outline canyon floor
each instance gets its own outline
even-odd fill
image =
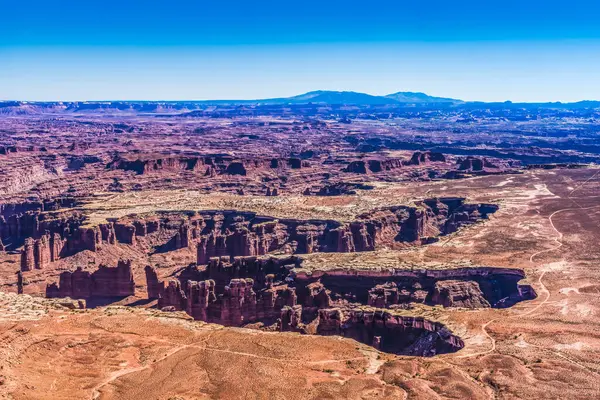
[[[403,356],[380,351],[350,338],[233,327],[199,321],[182,311],[158,310],[155,300],[148,299],[144,266],[156,264],[160,279],[172,278],[197,259],[196,252],[184,247],[165,251],[149,251],[155,245],[150,238],[138,238],[137,244],[116,243],[78,252],[52,262],[49,267],[24,272],[24,294],[17,294],[17,270],[21,269],[22,247],[8,248],[0,257],[0,397],[10,399],[422,399],[600,399],[600,169],[593,164],[581,167],[524,168],[508,166],[483,174],[473,172],[457,179],[428,178],[431,167],[445,173],[454,168],[453,157],[440,164],[407,165],[401,173],[385,172],[385,176],[334,171],[327,162],[289,172],[285,178],[259,170],[254,176],[245,160],[248,175],[217,175],[212,182],[194,175],[194,182],[171,170],[161,175],[139,174],[92,165],[65,171],[63,178],[34,173],[28,178],[14,173],[2,200],[5,204],[29,201],[33,193],[40,198],[55,198],[71,185],[81,201],[74,209],[86,215],[81,227],[94,226],[133,215],[209,210],[240,210],[280,219],[324,220],[349,224],[362,214],[399,205],[412,206],[427,198],[461,198],[472,204],[496,204],[499,209],[488,217],[425,243],[396,243],[367,251],[346,252],[318,251],[297,254],[303,270],[441,270],[482,266],[522,270],[537,296],[505,308],[463,308],[419,303],[397,312],[439,322],[465,342],[460,350],[430,357]],[[76,301],[44,298],[46,286],[77,266],[116,265],[121,258],[131,260],[135,294],[97,305],[89,298],[87,308],[80,308]],[[318,196],[304,193],[305,187],[358,182],[352,192]],[[10,164],[0,159],[4,172],[15,167],[16,156],[40,157],[38,152],[11,154]],[[347,148],[336,149],[346,166],[355,155]],[[266,196],[264,181],[282,191],[278,196]],[[106,190],[115,177],[126,187],[122,190]],[[409,159],[412,151],[384,155]],[[269,151],[276,154],[285,143],[279,140]],[[146,182],[142,188],[130,189],[137,181]],[[102,143],[96,155],[107,154]],[[171,145],[189,143],[175,138]],[[332,132],[343,128],[333,123]]]

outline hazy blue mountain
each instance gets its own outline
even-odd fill
[[[398,102],[393,99],[381,96],[375,96],[363,93],[348,91],[328,91],[320,90],[318,91],[313,91],[291,97],[250,100],[217,100],[219,101],[210,100],[202,101],[202,103],[217,104],[240,104],[244,105],[255,104],[269,104],[273,105],[286,104],[306,104],[310,103],[317,104],[331,104],[374,105],[397,104]]]
[[[341,105],[397,107],[403,108],[417,106],[421,108],[449,108],[472,109],[488,108],[493,109],[513,109],[517,108],[532,109],[542,108],[565,109],[599,108],[600,102],[591,100],[569,103],[554,102],[540,103],[486,102],[471,101],[467,102],[456,99],[431,96],[421,92],[398,92],[383,96],[376,96],[358,92],[348,91],[336,91],[318,90],[290,97],[249,100],[192,100],[170,101],[95,101],[73,102],[39,102],[17,101],[0,101],[0,115],[16,115],[66,111],[79,112],[90,111],[149,112],[161,112],[192,111],[207,105],[224,106],[264,106],[317,104],[328,105]]]
[[[421,92],[395,92],[384,97],[386,97],[395,100],[400,103],[453,103],[458,104],[464,101],[456,99],[431,96]]]
[[[294,104],[311,103],[336,104],[346,104],[369,105],[374,104],[378,105],[385,104],[396,104],[397,102],[393,99],[381,96],[375,96],[363,93],[348,91],[314,91],[303,94],[287,98],[282,100]]]
[[[389,105],[409,103],[411,104],[420,103],[446,103],[459,104],[463,101],[454,99],[430,96],[424,93],[406,92],[399,92],[384,96],[376,96],[358,92],[348,91],[333,91],[319,90],[285,98],[277,98],[254,100],[237,100],[207,101],[204,103],[221,104],[306,104],[310,103],[317,104],[336,104],[359,105]]]

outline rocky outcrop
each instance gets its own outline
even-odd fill
[[[317,327],[317,333],[321,335],[338,335],[351,338],[363,343],[370,345],[374,344],[383,351],[391,353],[415,356],[430,356],[457,351],[464,347],[464,342],[458,337],[454,335],[444,325],[418,317],[401,316],[380,310],[346,310],[339,308],[319,309]]]
[[[114,229],[116,240],[121,243],[133,245],[137,244],[136,243],[136,228],[133,223],[128,221],[124,222],[120,222],[116,221],[118,222],[114,222]]]
[[[23,249],[21,252],[21,271],[29,271],[35,269],[44,269],[52,262],[58,260],[63,252],[65,241],[61,238],[59,234],[54,234],[46,233],[38,239],[28,238],[25,239]]]
[[[134,159],[129,159],[118,157],[106,166],[110,169],[118,169],[128,171],[133,171],[139,175],[169,172],[180,173],[184,172],[201,173],[205,176],[210,178],[220,175],[240,175],[244,176],[249,173],[249,169],[270,168],[277,169],[285,165],[291,168],[300,168],[303,164],[302,160],[293,158],[288,160],[255,158],[235,159],[229,156],[217,155],[211,155],[207,156],[184,156],[180,157],[166,156],[159,156],[155,158],[149,157]]]
[[[282,281],[289,275],[289,271],[298,263],[297,257],[289,256],[287,257],[266,257],[262,258],[254,257],[236,257],[232,260],[228,257],[219,257],[211,258],[209,262],[203,270],[197,267],[189,267],[181,272],[180,277],[184,280],[213,280],[220,290],[233,279],[244,278],[252,278],[257,288],[262,288],[272,286],[274,280]]]
[[[25,240],[23,249],[21,253],[21,271],[30,271],[36,268],[35,265],[34,248],[35,244],[35,240],[31,238],[24,239]]]
[[[302,195],[309,196],[313,195],[318,196],[330,196],[353,195],[357,194],[357,189],[364,190],[371,190],[375,187],[366,184],[353,182],[347,182],[339,181],[341,182],[336,182],[325,184],[318,186],[313,186],[305,188]]]
[[[207,264],[210,258],[226,256],[232,257],[262,255],[278,250],[302,254],[317,252],[349,252],[374,250],[381,246],[391,246],[399,242],[427,243],[442,235],[454,232],[464,225],[469,225],[487,217],[499,208],[493,204],[468,204],[461,198],[441,198],[422,201],[415,206],[401,206],[384,208],[358,216],[355,222],[345,223],[328,220],[308,220],[278,219],[259,216],[253,213],[229,211],[201,211],[204,223],[197,249],[197,262],[201,265]]]
[[[445,162],[446,160],[445,156],[442,153],[427,151],[422,152],[418,151],[413,153],[410,160],[403,163],[406,165],[419,165],[430,162]]]
[[[228,253],[226,245],[226,236],[214,232],[209,235],[203,237],[198,245],[197,250],[197,264],[207,264],[211,257],[219,257],[227,254]],[[248,252],[250,252],[251,246],[248,246]]]
[[[59,259],[64,250],[65,246],[65,241],[58,233],[54,233],[50,238],[50,253],[51,261],[53,262]]]
[[[531,286],[520,283],[524,276],[523,271],[503,268],[476,267],[448,269],[346,270],[329,270],[308,272],[302,268],[301,260],[295,256],[275,257],[225,257],[212,257],[206,267],[191,265],[181,271],[176,278],[164,283],[159,280],[153,267],[146,267],[149,298],[158,298],[158,307],[163,310],[184,311],[197,320],[232,326],[255,324],[273,329],[311,334],[346,336],[390,353],[424,356],[429,356],[458,350],[464,346],[462,340],[454,335],[442,324],[421,318],[398,315],[394,310],[414,302],[449,307],[504,307],[536,295]]]
[[[51,250],[50,235],[46,234],[39,239],[34,242],[34,260],[35,268],[40,269],[46,268],[51,261]]]
[[[331,298],[382,308],[391,308],[412,303],[423,303],[448,307],[465,307],[469,308],[492,307],[508,307],[520,301],[533,299],[537,296],[531,286],[520,282],[526,276],[522,270],[516,269],[480,267],[431,270],[425,269],[375,270],[345,269],[318,270],[310,272],[301,269],[291,271],[302,305],[313,290],[314,285],[318,283],[326,288]]]
[[[119,169],[127,171],[133,171],[140,175],[156,172],[168,171],[172,172],[193,171],[203,171],[206,165],[210,165],[211,161],[211,158],[193,157],[157,157],[159,158],[154,158],[130,160],[118,158],[108,164],[107,168],[115,169]]]
[[[479,286],[479,284],[475,281],[444,280],[436,282],[432,293],[431,300],[432,304],[439,304],[445,307],[485,308],[490,306]]]
[[[7,155],[12,153],[29,152],[35,152],[40,151],[44,152],[47,151],[46,147],[34,146],[28,146],[8,145],[4,145],[0,146],[0,155]]]
[[[110,244],[115,244],[116,242],[116,234],[113,222],[109,222],[105,224],[100,224],[99,226],[101,234],[102,240]]]
[[[278,188],[274,188],[268,187],[266,192],[266,196],[271,197],[271,196],[274,197],[279,195],[279,190]]]
[[[367,304],[374,307],[381,308],[387,308],[400,302],[400,296],[404,296],[407,294],[399,293],[397,285],[395,282],[387,282],[387,283],[376,286],[369,290],[368,295],[368,299]]]
[[[306,286],[306,296],[302,300],[303,307],[320,309],[325,308],[329,308],[332,301],[324,285],[319,282],[314,282]]]
[[[282,332],[287,331],[302,332],[302,319],[303,307],[300,305],[296,305],[294,306],[284,306],[281,310],[279,326],[279,330]]]
[[[176,249],[185,248],[191,247],[193,243],[192,235],[192,231],[188,222],[184,221],[181,225],[178,231],[175,236],[175,241],[174,239]]]
[[[186,310],[186,306],[187,298],[185,293],[180,282],[174,279],[170,279],[161,291],[158,298],[158,309],[165,309],[175,311],[179,311]]]
[[[17,203],[0,204],[0,233],[3,238],[10,236],[15,238],[20,237],[29,237],[53,228],[58,226],[63,229],[76,219],[80,218],[80,214],[75,211],[58,212],[62,208],[67,208],[72,207],[76,204],[74,199],[70,198],[58,198],[53,200]]]
[[[146,266],[145,271],[147,287],[148,299],[156,299],[160,298],[164,290],[164,284],[158,280],[158,276],[155,269],[150,266]]]
[[[310,220],[282,219],[260,216],[250,212],[228,211],[213,211],[189,212],[183,215],[150,216],[146,218],[136,216],[110,220],[96,226],[84,225],[85,216],[76,211],[49,213],[29,212],[9,215],[8,219],[0,219],[0,228],[4,235],[2,239],[5,246],[11,246],[19,241],[24,245],[27,238],[33,238],[34,255],[30,254],[31,240],[23,248],[23,270],[47,267],[48,263],[84,250],[97,251],[103,243],[136,245],[139,238],[163,232],[161,239],[169,233],[173,235],[168,243],[156,247],[157,251],[167,251],[184,248],[196,251],[198,264],[205,265],[211,257],[259,256],[276,251],[301,254],[317,252],[353,252],[374,250],[383,246],[392,247],[397,243],[406,242],[418,244],[427,243],[442,235],[453,232],[461,227],[485,218],[496,210],[497,206],[489,204],[469,204],[460,198],[427,199],[414,205],[382,208],[359,216],[353,222],[341,222],[329,220]]]
[[[220,318],[220,313],[216,310],[217,298],[215,291],[215,286],[214,281],[209,280],[198,282],[188,280],[188,289],[186,308],[187,313],[192,316],[197,320],[208,321],[214,317],[219,316]]]
[[[83,250],[87,250],[95,252],[101,246],[102,240],[102,234],[99,226],[95,226],[93,227],[80,227],[67,236],[66,246],[68,254],[74,254]]]
[[[375,159],[359,160],[353,161],[348,164],[344,170],[346,172],[358,174],[376,173],[394,170],[403,166],[402,160],[393,158],[382,158],[380,159]]]
[[[74,272],[66,271],[60,274],[59,280],[59,284],[53,283],[48,285],[46,289],[46,297],[52,298],[53,297],[87,298],[98,297],[125,297],[133,295],[135,286],[130,261],[119,260],[117,267],[113,268],[101,265],[98,269],[91,273],[79,267]]]
[[[468,156],[464,158],[460,158],[457,160],[458,170],[466,172],[483,172],[489,169],[498,170],[500,166],[488,159],[483,157]],[[504,165],[504,166],[506,170],[507,165]]]
[[[24,286],[23,275],[21,271],[18,271],[17,274],[17,293],[19,294],[23,294],[24,290]]]
[[[401,168],[403,164],[402,160],[393,158],[387,158],[383,159],[371,159],[367,160],[368,168],[371,172],[375,173],[394,170],[394,169]]]
[[[295,289],[285,286],[274,287],[269,285],[258,291],[254,291],[254,281],[249,278],[243,279],[233,279],[220,291],[213,280],[197,281],[186,281],[184,285],[178,280],[171,280],[164,286],[158,298],[158,308],[163,309],[181,311],[185,311],[196,320],[218,323],[229,326],[239,326],[258,321],[269,321],[273,324],[280,315],[282,308],[286,306],[292,307],[296,305]]]
[[[364,161],[353,161],[345,168],[345,172],[347,172],[359,174],[366,174],[367,172],[366,162]]]
[[[102,266],[91,275],[94,283],[93,288],[93,295],[110,297],[108,296],[126,297],[134,294],[135,283],[134,282],[130,260],[119,260],[116,268],[113,268]]]
[[[286,257],[237,257],[230,261],[228,257],[212,258],[206,267],[191,266],[181,271],[178,277],[182,287],[186,287],[188,281],[212,281],[216,295],[224,294],[231,283],[251,279],[252,288],[259,298],[264,289],[293,285],[298,301],[307,312],[329,307],[338,302],[348,302],[382,308],[392,308],[412,303],[422,303],[452,307],[507,307],[519,301],[535,298],[535,291],[528,285],[521,282],[525,275],[522,270],[505,268],[475,267],[444,269],[416,269],[382,270],[338,269],[307,271],[302,268],[301,260],[294,256]],[[148,286],[152,292],[149,296],[153,298],[161,290],[154,290],[157,280],[153,268],[146,268]]]
[[[484,168],[484,163],[483,159],[476,157],[470,156],[465,158],[458,160],[458,169],[462,171],[468,170],[471,171],[482,171]]]

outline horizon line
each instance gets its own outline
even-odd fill
[[[174,99],[137,99],[133,98],[111,99],[86,99],[64,100],[40,100],[18,99],[0,99],[0,102],[46,103],[73,103],[84,102],[91,103],[114,102],[156,102],[154,103],[188,102],[192,103],[197,102],[256,102],[291,99],[291,98],[308,94],[320,92],[339,93],[350,93],[359,94],[382,98],[399,93],[423,94],[429,97],[437,97],[464,103],[482,103],[487,104],[502,103],[525,104],[569,104],[585,102],[600,102],[600,99],[589,99],[583,98],[579,100],[569,101],[556,100],[528,101],[513,101],[509,99],[492,101],[476,100],[465,100],[457,98],[433,95],[420,91],[396,91],[381,95],[351,90],[338,90],[316,89],[289,96],[279,96],[259,98],[250,98],[198,99],[172,98]],[[414,104],[418,102],[398,102],[398,104]],[[354,104],[352,103],[339,103],[342,104]],[[328,103],[332,105],[338,103]],[[324,104],[326,102],[318,102]]]

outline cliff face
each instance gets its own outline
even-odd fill
[[[391,306],[390,301],[375,305],[379,310],[361,310],[351,305],[345,300],[339,303],[330,297],[331,291],[320,282],[294,287],[295,282],[288,276],[283,277],[292,259],[274,260],[258,260],[254,257],[237,258],[230,264],[221,259],[212,259],[208,269],[189,267],[180,274],[179,279],[171,279],[167,282],[160,282],[153,267],[146,267],[149,298],[158,298],[158,307],[163,310],[184,311],[197,320],[217,323],[229,326],[240,326],[256,323],[266,326],[274,326],[281,331],[293,331],[311,334],[328,335],[339,335],[352,338],[390,353],[425,356],[456,351],[464,346],[462,340],[453,334],[444,325],[421,318],[399,316],[382,310]],[[221,282],[229,278],[227,284],[219,284],[215,279],[191,280],[193,276],[200,278],[215,277]],[[295,290],[302,290],[303,294],[300,298]],[[257,280],[244,276],[249,275],[261,278]]]
[[[407,165],[419,165],[430,162],[445,162],[446,160],[445,156],[441,153],[437,152],[426,151],[422,152],[418,151],[414,152],[410,160],[404,163]]]
[[[279,259],[257,259],[253,257],[242,257],[235,259],[232,264],[227,257],[222,259],[216,258],[212,259],[207,267],[203,269],[191,266],[181,271],[178,280],[171,280],[166,283],[158,280],[156,272],[153,267],[146,267],[146,274],[150,298],[158,298],[158,307],[185,311],[196,319],[211,322],[236,326],[258,321],[275,321],[279,316],[282,307],[296,305],[295,289],[282,282],[287,272],[286,266],[293,266],[296,260],[292,257]]]
[[[48,285],[46,289],[46,297],[52,298],[61,297],[68,297],[77,299],[82,298],[87,299],[95,297],[124,297],[134,295],[134,290],[135,286],[130,261],[119,260],[117,267],[112,268],[105,266],[101,266],[93,272],[85,271],[80,267],[72,272],[66,271],[60,274],[59,280],[59,284],[53,283]]]
[[[164,310],[185,311],[195,319],[233,326],[240,326],[256,323],[283,331],[292,331],[314,334],[347,336],[385,351],[401,354],[429,356],[463,348],[463,342],[441,324],[417,318],[396,315],[390,310],[406,308],[410,303],[423,303],[448,307],[480,308],[485,307],[507,307],[519,301],[536,297],[532,287],[518,283],[525,276],[521,270],[478,267],[441,270],[330,270],[307,273],[301,269],[301,259],[294,255],[277,257],[237,257],[232,260],[228,256],[211,258],[206,266],[191,265],[181,271],[177,277],[166,282],[160,280],[154,267],[146,267],[148,298],[158,298],[158,307]]]
[[[13,248],[22,244],[21,267],[23,271],[46,268],[49,263],[84,250],[96,251],[105,243],[110,244],[121,243],[135,245],[138,237],[161,231],[161,221],[157,219],[141,220],[132,220],[128,219],[114,220],[96,226],[84,227],[85,216],[78,211],[43,214],[36,212],[28,212],[24,214],[12,215],[6,223],[0,218],[0,228],[7,248]],[[199,234],[196,228],[188,222],[180,222],[180,228],[168,245],[168,251],[184,247],[192,247]]]
[[[410,159],[404,161],[400,159],[392,158],[385,158],[361,160],[351,161],[344,169],[345,172],[360,174],[375,173],[392,170],[406,166],[411,166],[425,164],[431,162],[445,162],[446,158],[442,153],[426,151],[422,152],[418,151],[413,153]]]
[[[51,263],[63,257],[85,250],[95,251],[102,241],[102,236],[99,227],[83,227],[85,217],[82,212],[73,209],[61,210],[62,208],[75,206],[75,201],[70,198],[63,198],[52,201],[38,202],[30,202],[0,205],[0,237],[6,250],[14,250],[22,246],[21,259],[21,271],[46,268]]]
[[[382,209],[358,216],[355,222],[346,223],[324,220],[297,220],[260,217],[255,214],[231,211],[200,212],[203,218],[200,237],[197,248],[198,254],[197,263],[203,265],[212,257],[231,256],[229,257],[262,255],[277,250],[292,253],[303,254],[317,252],[349,252],[374,250],[383,246],[392,246],[397,242],[426,243],[440,236],[454,232],[461,227],[486,218],[497,210],[497,206],[490,204],[466,204],[462,198],[428,199],[414,206],[401,206]]]
[[[232,260],[228,257],[212,258],[206,266],[189,266],[180,272],[178,278],[180,288],[186,292],[189,281],[210,281],[216,296],[225,293],[232,281],[245,280],[252,283],[249,288],[260,298],[260,291],[266,288],[287,286],[293,288],[300,304],[309,312],[315,313],[319,309],[329,307],[337,303],[350,303],[381,308],[401,308],[411,303],[421,303],[451,307],[479,308],[488,307],[508,307],[520,301],[536,298],[535,290],[528,285],[520,282],[525,276],[522,270],[485,267],[458,268],[441,270],[351,270],[335,269],[308,273],[301,269],[301,260],[292,255],[285,257],[237,257]],[[150,298],[160,298],[164,287],[153,268],[147,267],[146,272]]]
[[[370,311],[356,310],[345,310],[341,308],[319,309],[317,323],[317,334],[326,336],[337,335],[352,338],[360,342],[368,344],[380,350],[391,353],[415,356],[432,356],[439,354],[457,351],[464,347],[464,343],[459,337],[452,334],[450,330],[442,324],[418,317],[400,316],[381,310]]]
[[[210,165],[210,159],[206,159],[199,157],[183,157],[179,158],[175,157],[164,157],[164,158],[128,160],[120,159],[114,161],[107,166],[110,168],[115,169],[119,169],[127,171],[133,171],[140,175],[154,172],[169,171],[177,172],[186,171],[196,171],[203,170],[206,165]]]
[[[219,155],[213,155],[198,157],[182,157],[160,156],[154,157],[148,157],[132,160],[121,158],[115,159],[106,166],[110,169],[116,169],[128,171],[133,171],[139,175],[166,172],[175,172],[179,173],[187,171],[204,173],[205,176],[212,177],[219,175],[245,175],[260,170],[266,170],[270,169],[280,170],[285,168],[294,169],[298,169],[311,166],[308,161],[297,158],[234,158],[229,156]]]
[[[58,260],[63,252],[65,246],[65,242],[58,233],[51,234],[47,232],[38,239],[28,238],[25,239],[23,249],[21,253],[21,271],[29,271],[35,269],[43,269],[48,267],[49,263]]]
[[[80,212],[74,211],[58,211],[63,205],[67,206],[71,204],[71,199],[61,201],[59,200],[52,202],[28,203],[8,204],[0,205],[0,236],[7,247],[13,250],[21,246],[26,238],[31,238],[38,239],[43,235],[47,233],[58,233],[62,235],[65,233],[75,229],[82,224],[84,217]]]
[[[275,287],[270,284],[257,291],[254,290],[254,281],[249,278],[244,279],[232,279],[223,289],[220,293],[216,293],[216,286],[213,280],[199,281],[188,281],[183,285],[177,280],[170,280],[166,285],[162,284],[158,294],[158,308],[179,311],[185,311],[195,319],[208,322],[213,322],[229,326],[238,326],[259,321],[274,323],[280,315],[281,309],[285,306],[296,306],[296,300],[295,289],[284,285]],[[146,274],[152,274],[148,270]]]
[[[471,267],[436,270],[377,270],[335,269],[308,273],[301,270],[292,272],[301,302],[310,293],[312,284],[319,283],[325,286],[333,299],[355,302],[381,308],[387,308],[414,303],[421,303],[451,307],[481,308],[486,307],[508,307],[518,302],[535,298],[536,294],[531,286],[520,282],[526,277],[522,270],[485,267]]]
[[[475,281],[444,280],[436,282],[431,297],[431,302],[435,304],[440,304],[446,307],[484,308],[490,306],[490,304],[481,290],[479,284]],[[522,297],[521,292],[513,294]]]
[[[497,206],[489,204],[468,204],[461,198],[427,199],[413,206],[389,207],[358,216],[355,221],[345,223],[329,220],[312,220],[278,219],[260,216],[250,212],[232,211],[211,211],[191,212],[177,216],[173,215],[113,219],[96,226],[84,226],[86,218],[82,212],[75,210],[60,211],[61,206],[72,204],[65,200],[61,202],[4,205],[0,217],[0,237],[4,249],[12,250],[23,245],[20,268],[24,271],[45,268],[52,262],[84,250],[95,251],[104,243],[112,244],[119,243],[136,245],[138,238],[162,232],[166,235],[172,235],[169,241],[157,247],[157,251],[169,251],[186,247],[196,252],[198,265],[206,265],[212,257],[260,256],[276,251],[291,254],[305,254],[317,252],[348,252],[369,251],[384,247],[392,247],[400,243],[426,244],[442,235],[454,232],[461,227],[484,219],[497,210]]]

